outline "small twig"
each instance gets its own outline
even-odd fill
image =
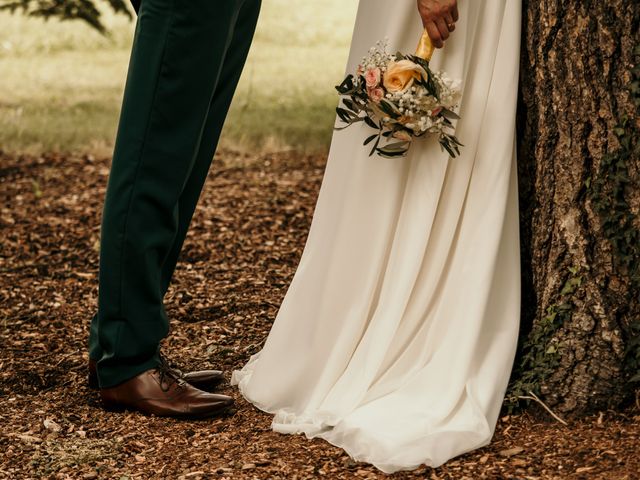
[[[54,352],[50,352],[33,358],[28,358],[17,360],[16,363],[28,363],[37,362],[46,358],[50,357],[54,355],[60,355],[59,350]],[[57,366],[64,360],[69,357],[81,352],[78,348],[77,350],[61,354],[61,360],[54,366]],[[21,350],[15,349],[14,352],[23,351]]]
[[[540,404],[551,416],[559,422],[566,426],[569,425],[564,420],[557,415],[538,397],[531,391],[529,391],[529,396],[518,396],[517,399],[529,400],[533,400]]]
[[[262,347],[262,346],[264,342],[260,342],[258,343],[254,343],[243,347],[243,351],[246,352],[255,351]]]
[[[0,273],[10,273],[17,272],[22,270],[31,269],[49,268],[54,267],[68,263],[68,260],[63,259],[56,262],[42,263],[37,263],[17,265],[12,267],[7,267],[0,269]]]
[[[76,354],[81,352],[80,348],[72,352],[69,352],[60,356],[60,360],[54,365],[54,368],[58,367],[60,364],[68,358]]]
[[[64,382],[61,384],[53,385],[44,389],[39,391],[39,393],[44,393],[53,390],[57,388],[62,388],[74,382],[75,379],[71,379]]]

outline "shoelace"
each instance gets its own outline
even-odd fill
[[[177,388],[182,389],[186,384],[183,378],[179,371],[171,367],[164,356],[160,354],[160,363],[157,368],[157,369],[160,374],[159,382],[162,390],[166,393],[175,383],[177,386]]]

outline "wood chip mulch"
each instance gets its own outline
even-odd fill
[[[96,393],[85,386],[87,325],[96,305],[99,227],[102,202],[109,169],[108,159],[69,155],[13,156],[0,153],[0,450],[0,478],[227,479],[328,479],[387,478],[373,467],[353,462],[340,450],[320,440],[310,442],[303,437],[276,434],[270,430],[270,418],[246,404],[230,386],[223,391],[238,398],[238,411],[230,418],[196,422],[144,417],[136,413],[109,413],[101,409]],[[240,367],[262,344],[293,274],[307,234],[324,167],[324,157],[285,153],[254,157],[223,151],[215,160],[167,300],[173,330],[162,349],[182,368],[222,367],[227,371]],[[622,412],[604,412],[563,425],[538,412],[502,416],[491,445],[455,459],[435,470],[426,467],[388,478],[464,479],[596,479],[640,479],[640,410],[634,407]]]

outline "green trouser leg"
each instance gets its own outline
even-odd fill
[[[215,110],[229,89],[222,77],[238,80],[248,48],[236,48],[234,43],[242,31],[242,46],[250,44],[261,0],[144,0],[140,10],[102,219],[98,311],[92,322],[90,340],[90,357],[98,361],[98,373],[101,387],[114,386],[158,364],[158,344],[167,335],[169,322],[163,306],[163,297],[177,257],[208,169],[202,165],[210,162],[228,107]],[[238,70],[230,74],[232,66]]]
[[[259,6],[259,2],[254,1],[242,9],[236,26],[231,44],[230,50],[234,52],[234,56],[228,56],[225,60],[217,87],[209,109],[210,113],[204,127],[202,139],[193,169],[179,201],[179,218],[177,234],[171,250],[166,259],[162,269],[161,285],[163,296],[169,286],[194,212],[209,170],[218,142],[223,125],[239,80],[252,39]]]

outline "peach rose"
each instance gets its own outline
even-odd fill
[[[384,97],[384,90],[380,87],[376,87],[378,88],[371,88],[367,89],[367,93],[368,93],[370,99],[375,103],[379,103]]]
[[[376,87],[380,84],[381,76],[381,72],[379,68],[369,68],[365,73],[366,86],[370,89]]]
[[[399,140],[409,142],[412,140],[412,137],[407,131],[403,130],[398,130],[400,131],[396,131],[393,135],[393,137]]]
[[[423,68],[411,61],[406,59],[396,62],[392,62],[388,65],[387,70],[384,75],[384,86],[389,93],[393,93],[404,92],[410,88],[416,79],[422,79],[424,72]]]

